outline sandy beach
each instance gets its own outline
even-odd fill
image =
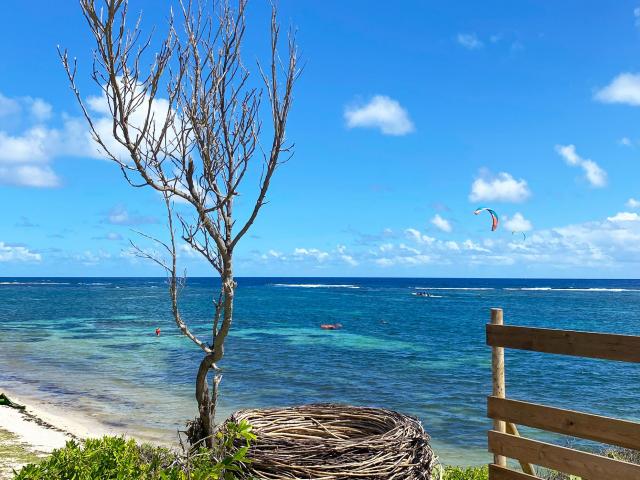
[[[0,406],[0,457],[0,478],[11,478],[12,469],[17,469],[23,465],[31,462],[57,448],[63,447],[66,441],[72,439],[72,435],[43,422],[31,412],[26,412],[5,406]]]

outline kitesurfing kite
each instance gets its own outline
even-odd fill
[[[483,207],[478,207],[474,212],[475,215],[479,215],[481,212],[486,211],[491,215],[492,221],[492,226],[491,230],[494,231],[497,229],[499,221],[498,216],[495,211],[489,208]]]
[[[526,241],[526,237],[527,239],[525,232],[521,231],[512,231],[512,235],[519,234],[521,234],[523,237],[523,241]]]

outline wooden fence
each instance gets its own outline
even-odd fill
[[[491,309],[491,323],[486,326],[487,344],[492,347],[492,362],[493,394],[488,399],[487,414],[493,421],[493,429],[488,432],[488,450],[494,454],[494,462],[489,465],[489,479],[494,480],[538,480],[532,464],[578,476],[586,480],[640,480],[640,466],[598,455],[521,437],[518,432],[516,424],[632,449],[640,450],[640,423],[611,418],[506,398],[505,385],[504,348],[508,348],[591,358],[640,363],[640,336],[634,336],[511,326],[504,325],[502,309]],[[522,472],[508,468],[506,457],[519,461]]]

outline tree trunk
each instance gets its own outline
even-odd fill
[[[214,375],[212,393],[209,392],[208,375],[213,366],[222,359],[224,352],[224,342],[232,323],[235,288],[236,284],[233,278],[231,256],[225,258],[223,274],[221,278],[223,286],[223,319],[221,327],[214,338],[213,347],[213,353],[206,355],[201,362],[197,375],[196,386],[196,396],[203,436],[207,447],[212,448],[215,439],[213,438],[215,414],[216,410],[219,384],[222,378],[220,374]]]
[[[217,385],[214,381],[214,402],[209,394],[208,374],[216,360],[215,354],[209,354],[204,357],[200,364],[197,376],[196,385],[196,397],[198,405],[199,416],[203,432],[203,437],[206,438],[205,443],[207,447],[212,448],[213,444],[213,440],[212,436],[213,432],[215,413],[215,400],[217,396]]]

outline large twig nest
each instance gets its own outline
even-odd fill
[[[259,479],[293,479],[336,480],[340,479],[415,480],[429,480],[434,460],[434,455],[429,445],[429,437],[418,420],[389,410],[332,404],[316,404],[289,408],[241,410],[233,414],[228,421],[235,422],[245,420],[252,425],[257,438],[252,444],[248,456],[252,461],[247,466],[248,474]]]

